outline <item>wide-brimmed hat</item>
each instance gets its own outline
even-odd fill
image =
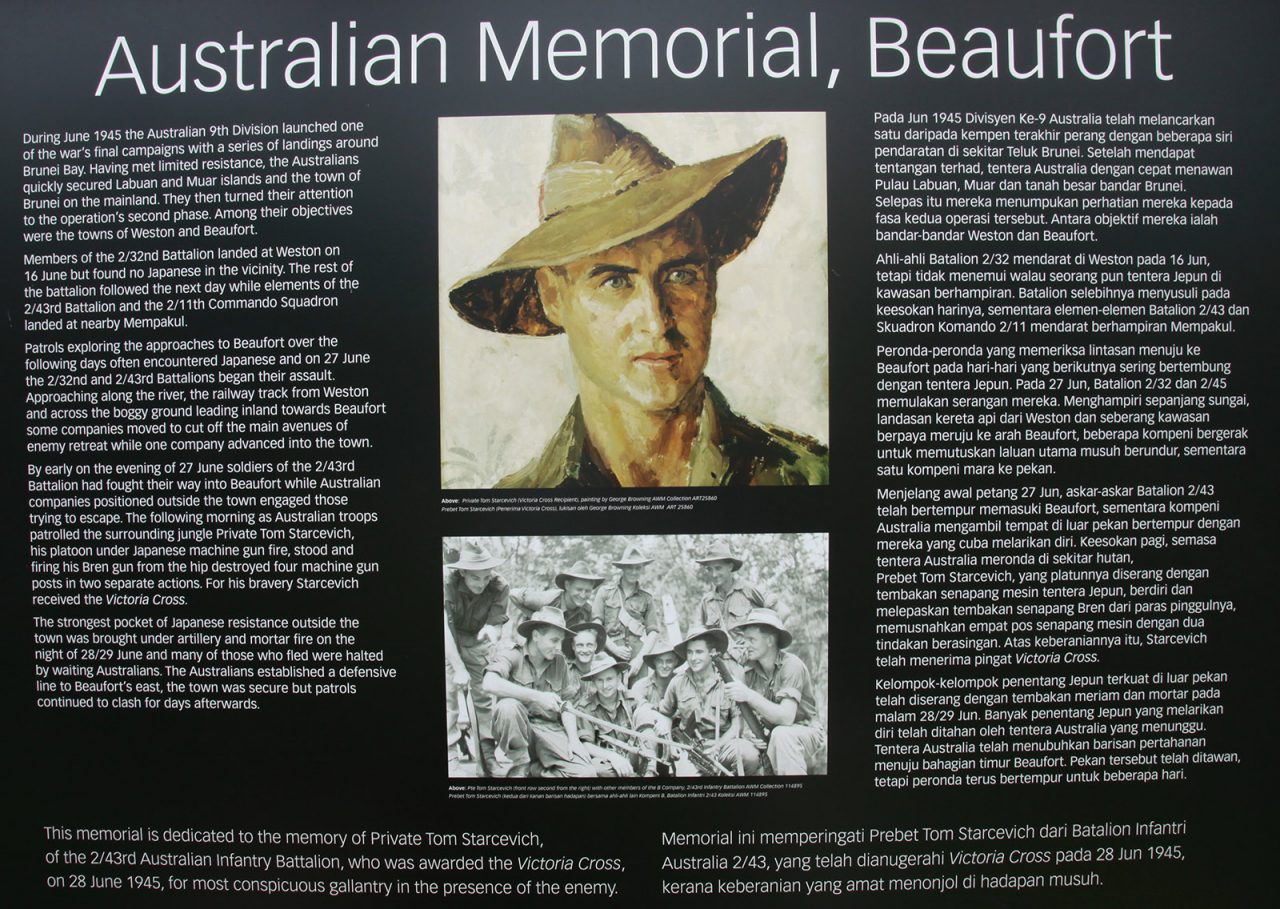
[[[718,541],[709,547],[702,557],[695,558],[695,561],[701,564],[706,564],[717,561],[727,561],[731,563],[735,572],[744,564],[744,560],[734,555],[731,551],[726,541]]]
[[[792,634],[786,630],[780,618],[775,610],[766,608],[757,608],[748,613],[747,617],[733,626],[733,630],[737,631],[748,626],[757,625],[768,627],[777,632],[778,649],[786,648],[793,640]]]
[[[481,543],[474,541],[465,541],[455,562],[445,564],[446,568],[462,570],[481,570],[491,568],[503,563],[505,559],[492,555]]]
[[[603,576],[593,575],[584,560],[578,560],[571,567],[560,572],[554,580],[557,587],[564,589],[568,579],[579,579],[591,581],[597,588],[604,580]]]
[[[653,559],[645,557],[636,544],[632,543],[627,545],[622,556],[618,559],[611,562],[615,567],[634,566],[643,566],[651,563]]]
[[[566,626],[563,611],[555,607],[545,607],[534,612],[529,618],[518,625],[517,630],[520,636],[528,638],[533,629],[540,626],[545,626],[559,629],[567,635],[571,633]]]
[[[674,645],[672,649],[682,661],[686,659],[687,646],[696,639],[706,639],[722,654],[728,653],[729,639],[725,631],[719,628],[712,627],[694,626],[683,641]]]
[[[681,655],[676,652],[675,646],[669,639],[664,636],[660,636],[654,640],[653,644],[651,649],[643,654],[642,661],[652,668],[655,662],[657,657],[666,654],[671,654],[677,657],[677,661],[683,660]]]
[[[533,275],[539,267],[563,265],[635,239],[664,226],[698,204],[707,248],[716,262],[727,262],[744,250],[760,230],[780,186],[786,162],[786,143],[782,137],[768,137],[741,151],[689,165],[676,165],[645,137],[604,114],[557,115],[552,122],[552,153],[539,190],[539,212],[542,223],[481,271],[459,281],[449,290],[450,305],[470,324],[495,332],[544,336],[563,331],[546,318]]]
[[[629,670],[628,664],[622,662],[607,654],[595,656],[588,670],[580,675],[582,679],[590,679],[611,668],[617,668],[625,678]]]
[[[606,638],[606,630],[602,623],[594,621],[586,621],[577,623],[571,626],[564,642],[564,649],[566,656],[573,657],[572,643],[577,634],[582,631],[595,631],[598,651],[603,651]]]

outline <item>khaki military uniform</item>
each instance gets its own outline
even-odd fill
[[[763,717],[759,718],[768,733],[767,755],[776,775],[806,775],[810,763],[825,743],[825,733],[818,718],[815,698],[809,670],[802,660],[787,651],[778,651],[773,673],[768,673],[755,660],[747,664],[743,680],[746,685],[772,702],[779,703],[785,699],[795,700],[797,707],[794,723],[783,726],[772,726]]]
[[[630,592],[625,592],[622,580],[618,580],[601,585],[596,594],[592,609],[594,619],[604,625],[608,642],[624,644],[630,651],[624,659],[629,660],[638,656],[645,637],[651,632],[661,634],[663,629],[659,606],[653,595],[638,585]]]
[[[735,626],[745,620],[753,609],[769,606],[767,601],[761,591],[735,578],[729,591],[723,594],[715,589],[704,594],[698,605],[699,624],[709,628],[720,628],[729,633]]]
[[[704,404],[690,465],[690,486],[790,485],[825,485],[829,482],[828,449],[811,438],[777,428],[757,425],[733,412],[711,381],[706,379]],[[579,401],[575,401],[569,413],[540,456],[496,484],[498,488],[563,488],[616,487],[620,485],[591,445]]]
[[[483,677],[493,647],[489,642],[480,640],[478,634],[487,624],[501,628],[507,620],[509,593],[508,585],[501,577],[494,575],[480,594],[473,594],[466,586],[459,572],[450,569],[444,582],[444,606],[457,649],[469,676],[469,685],[481,739],[491,739],[493,696],[483,688]]]
[[[579,717],[579,736],[583,741],[592,743],[613,753],[615,759],[597,764],[597,771],[603,776],[610,775],[629,776],[640,770],[639,757],[600,740],[600,732],[639,747],[639,740],[633,740],[606,729],[598,729],[588,720]],[[593,717],[615,725],[630,729],[637,729],[634,706],[620,693],[613,707],[606,707],[599,699],[598,694],[593,693],[581,702],[580,710]]]
[[[671,719],[673,729],[679,729],[700,744],[711,743],[724,734],[739,715],[738,705],[727,695],[724,680],[712,669],[701,683],[688,671],[672,677],[658,709],[661,714]],[[735,752],[732,763],[736,764],[739,758],[747,775],[759,767],[759,752],[753,744],[741,737],[732,741],[731,746]]]
[[[508,697],[498,699],[494,708],[493,730],[495,739],[510,760],[517,765],[531,758],[541,765],[542,775],[548,777],[593,777],[597,775],[594,767],[574,751],[558,712]],[[556,694],[567,703],[571,703],[577,694],[565,658],[559,653],[544,661],[537,657],[527,644],[521,648],[507,647],[500,650],[485,669],[523,687]]]

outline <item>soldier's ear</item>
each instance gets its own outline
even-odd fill
[[[535,280],[537,290],[544,314],[549,322],[558,327],[562,328],[560,286],[558,278],[554,271],[548,267],[536,269]]]

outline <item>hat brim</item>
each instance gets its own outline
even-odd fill
[[[696,640],[703,639],[714,640],[717,649],[722,655],[728,652],[729,646],[729,639],[727,633],[720,629],[706,629],[673,646],[673,650],[682,662],[687,659],[686,653],[688,644]]]
[[[533,276],[537,268],[566,264],[624,243],[663,227],[697,204],[703,221],[704,239],[713,257],[722,264],[739,255],[758,234],[781,184],[786,161],[785,138],[769,137],[740,152],[689,165],[677,166],[640,181],[617,194],[565,209],[546,220],[481,271],[457,282],[449,291],[450,303],[463,319],[474,326],[499,333],[543,336],[561,333],[563,329],[546,319]]]
[[[646,665],[652,667],[658,657],[668,654],[676,657],[678,663],[683,660],[682,656],[677,652],[674,646],[670,646],[657,651],[644,654],[641,661]]]
[[[628,673],[629,669],[628,664],[616,660],[608,665],[603,665],[598,668],[581,675],[581,678],[585,680],[593,678],[610,669],[618,669],[620,673],[624,676]]]
[[[467,561],[460,559],[455,562],[446,564],[445,567],[449,569],[462,570],[482,570],[495,567],[502,564],[506,559],[490,556],[490,558],[476,561]]]
[[[732,563],[734,572],[739,570],[745,562],[743,560],[730,556],[717,556],[708,558],[696,558],[695,561],[704,565],[716,562],[726,561]]]
[[[569,572],[562,572],[556,576],[555,581],[556,586],[563,590],[566,585],[568,579],[576,579],[589,581],[593,583],[593,587],[598,587],[604,581],[603,577],[576,574]]]
[[[655,561],[652,559],[641,559],[639,560],[626,561],[624,560],[614,561],[610,563],[615,567],[644,566],[649,564]]]
[[[769,622],[757,621],[744,622],[734,625],[732,630],[737,631],[747,627],[756,626],[767,628],[777,633],[777,637],[778,649],[784,649],[790,645],[794,639],[792,634],[780,625]]]
[[[538,627],[548,627],[560,630],[566,635],[573,634],[568,628],[560,624],[539,619],[529,619],[520,623],[517,627],[517,631],[520,636],[528,639],[532,630]]]

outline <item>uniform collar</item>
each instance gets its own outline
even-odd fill
[[[780,649],[775,652],[774,659],[774,664],[772,672],[767,671],[758,660],[751,660],[746,667],[747,670],[754,670],[763,676],[771,678],[776,675],[782,666],[786,651]]]
[[[636,588],[633,592],[628,593],[624,588],[623,583],[620,577],[612,586],[612,589],[624,598],[628,599],[634,597],[642,595],[647,595],[652,596],[652,594],[643,587],[643,584],[637,583]]]
[[[604,711],[616,716],[620,712],[626,713],[627,709],[627,705],[625,696],[620,690],[613,707],[606,706],[600,699],[598,692],[593,692],[588,699],[587,706],[592,707],[597,707]]]
[[[588,437],[580,399],[576,399],[565,419],[546,447],[540,459],[540,465],[546,472],[537,486],[619,486],[616,477],[599,463]],[[723,397],[709,379],[704,379],[704,393],[697,434],[690,449],[689,486],[720,486],[731,466],[722,444],[724,421],[739,419],[728,409]]]
[[[711,691],[721,680],[719,674],[715,671],[714,667],[708,667],[708,672],[706,681],[701,684],[692,672],[686,672],[685,676],[691,686],[701,694],[705,695]]]

